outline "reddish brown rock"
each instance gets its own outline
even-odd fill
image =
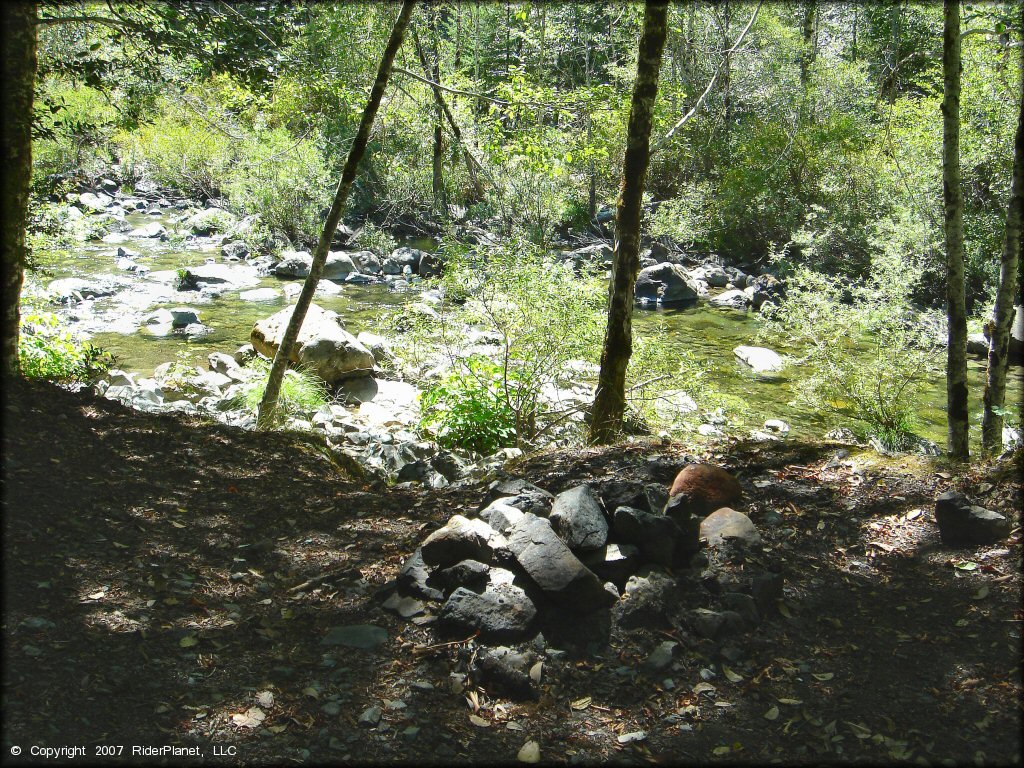
[[[684,505],[687,512],[700,516],[705,516],[717,509],[733,505],[741,500],[742,492],[739,482],[727,471],[719,467],[706,464],[690,464],[682,469],[676,477],[669,491],[670,500],[669,504],[677,508]]]

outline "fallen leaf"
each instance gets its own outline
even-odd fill
[[[182,637],[179,642],[179,646],[183,648],[187,648],[192,647],[197,645],[199,641],[194,635],[189,635]]]
[[[475,714],[470,714],[469,717],[470,722],[479,727],[486,728],[490,726],[490,722],[481,717]]]
[[[87,595],[87,599],[96,600],[102,599],[106,594],[105,590],[101,590]]]
[[[698,694],[709,692],[713,692],[716,690],[714,686],[706,682],[702,682],[695,685],[692,689],[693,693]]]
[[[520,749],[517,755],[518,761],[526,763],[535,763],[539,762],[540,756],[540,751],[539,744],[535,741],[531,740],[526,742]]]
[[[789,698],[778,698],[777,701],[782,704],[792,706],[796,706],[802,704],[802,700],[800,700]]]
[[[987,597],[989,593],[989,589],[987,585],[983,585],[974,596],[975,599],[983,599]]]
[[[589,695],[585,697],[581,698],[574,701],[570,703],[571,708],[575,710],[584,710],[591,705],[592,699]]]
[[[311,686],[305,688],[301,691],[303,695],[316,699],[318,699],[320,696],[319,692]]]
[[[616,738],[619,744],[626,744],[646,740],[647,736],[646,731],[640,730],[633,732],[621,734]]]
[[[764,713],[763,717],[768,720],[773,721],[777,719],[779,715],[779,711],[778,707],[773,705]]]
[[[781,599],[778,603],[778,609],[781,615],[788,619],[792,619],[792,615],[788,607]]]
[[[171,521],[172,526],[179,529],[183,529],[186,528],[186,525],[177,521]]]
[[[956,564],[955,567],[960,570],[967,571],[972,571],[976,570],[980,567],[978,563],[971,561],[965,561]]]
[[[232,722],[241,727],[255,728],[265,720],[266,716],[264,712],[258,707],[253,707],[242,713],[237,713],[232,715]]]
[[[269,708],[273,706],[274,702],[274,694],[270,691],[262,691],[256,694],[256,700],[261,706]]]
[[[740,675],[735,672],[727,666],[723,664],[722,668],[724,675],[729,681],[734,683],[741,682],[744,678]]]
[[[543,662],[537,661],[531,668],[529,672],[529,676],[534,683],[540,683],[543,675]]]
[[[731,747],[725,745],[716,747],[712,751],[713,755],[718,756],[722,756],[731,753]]]
[[[826,673],[813,673],[814,678],[820,681],[828,681],[834,679],[834,673],[828,672]]]

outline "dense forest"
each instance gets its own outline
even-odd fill
[[[592,761],[891,759],[1020,762],[1019,719],[1019,640],[1020,472],[1024,399],[1024,10],[1015,2],[533,2],[445,0],[366,3],[90,2],[10,2],[3,7],[3,341],[6,553],[29,570],[6,593],[18,619],[4,631],[22,666],[5,677],[5,695],[24,702],[4,728],[4,751],[57,741],[39,718],[78,677],[95,697],[73,732],[92,745],[109,733],[173,734],[167,744],[241,743],[225,762],[291,759]],[[942,682],[894,663],[874,671],[934,697],[923,705],[908,692],[833,698],[832,677],[867,687],[835,603],[861,618],[851,637],[875,650],[889,637],[942,638]],[[150,688],[90,650],[69,678],[59,649],[89,646],[104,632],[139,634],[127,654],[166,661]],[[895,626],[916,588],[946,627]],[[958,633],[966,599],[971,617],[1000,627],[984,652]],[[114,728],[113,688],[157,710]],[[335,645],[393,659],[396,672],[358,667]],[[96,524],[117,551],[87,554],[81,532]],[[67,558],[57,573],[41,549],[45,530]],[[180,679],[199,668],[210,682],[182,694]],[[33,663],[47,676],[42,691],[24,692]],[[835,633],[834,670],[814,635]],[[954,705],[968,706],[972,724],[948,724]],[[117,619],[88,612],[109,599]],[[303,685],[303,664],[322,667]]]

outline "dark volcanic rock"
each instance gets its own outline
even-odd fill
[[[471,520],[459,515],[454,515],[445,526],[429,535],[421,546],[423,559],[427,565],[445,568],[466,559],[471,559],[489,563],[494,559],[495,549],[504,547],[506,543],[503,537],[484,521],[476,519]]]
[[[553,528],[571,550],[594,550],[603,546],[607,541],[609,526],[591,486],[582,485],[559,494],[554,500],[549,518]]]
[[[520,652],[506,646],[499,646],[494,648],[482,649],[477,656],[472,671],[478,682],[495,695],[508,697],[517,700],[537,699],[539,695],[539,686],[530,678],[530,669],[538,660],[533,654]]]
[[[509,548],[522,568],[532,580],[551,600],[577,610],[596,609],[610,604],[611,598],[596,575],[582,564],[556,534],[547,520],[531,514],[526,515],[510,529],[508,540]]]
[[[481,642],[516,642],[529,636],[537,611],[536,607],[524,590],[510,583],[491,584],[480,594],[463,587],[457,588],[449,597],[442,608],[439,617],[439,626],[444,630],[453,634],[467,635],[479,630]]]
[[[506,504],[541,517],[547,517],[550,512],[552,503],[554,498],[552,494],[521,478],[505,480],[496,480],[490,486],[484,500],[485,507],[500,498]]]
[[[429,572],[423,560],[421,548],[417,548],[413,555],[409,557],[399,572],[397,579],[398,589],[400,593],[432,600],[444,600],[443,592],[428,584]]]
[[[431,581],[435,581],[444,587],[446,591],[450,592],[459,587],[466,587],[480,592],[487,584],[490,570],[490,566],[479,561],[470,559],[458,562],[454,565],[437,572],[432,576]]]
[[[521,519],[524,513],[518,508],[508,504],[504,498],[499,498],[492,502],[485,508],[479,512],[479,517],[501,534],[507,534],[513,525]]]
[[[1010,522],[1005,516],[978,506],[971,505],[963,495],[952,491],[947,491],[936,498],[935,514],[943,543],[954,545],[991,544],[1005,539],[1010,533]]]
[[[677,596],[677,584],[666,573],[652,569],[647,569],[643,572],[630,577],[625,586],[625,591],[620,600],[613,608],[613,614],[618,625],[627,629],[645,626],[663,626],[667,624],[667,615],[675,603]]]
[[[663,515],[658,515],[628,506],[621,506],[615,510],[613,526],[616,537],[622,541],[638,546],[645,560],[664,566],[671,566],[676,540],[679,534],[679,527],[673,520]]]

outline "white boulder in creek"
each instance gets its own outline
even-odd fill
[[[336,312],[326,310],[312,303],[309,308],[288,361],[304,367],[331,385],[345,379],[371,375],[374,364],[373,354],[351,334],[345,330],[343,322]],[[251,343],[258,352],[273,359],[294,309],[292,305],[255,324],[250,336]]]
[[[756,373],[774,373],[782,370],[784,364],[780,355],[771,349],[761,347],[740,345],[733,349],[735,356],[751,368]]]

